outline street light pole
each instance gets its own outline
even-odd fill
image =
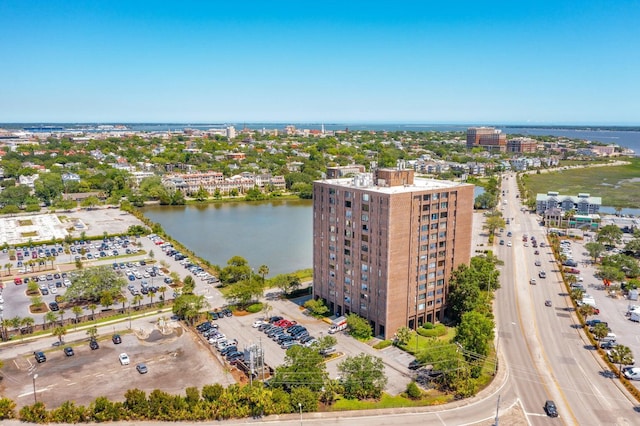
[[[300,417],[300,425],[302,426],[302,405],[299,401],[298,405],[299,407]]]
[[[38,376],[37,372],[36,374],[33,375],[33,387],[34,403],[37,403],[36,386],[36,380]]]

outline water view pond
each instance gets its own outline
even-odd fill
[[[256,271],[263,263],[270,268],[270,276],[312,267],[312,202],[305,200],[290,200],[243,203],[232,203],[180,206],[149,206],[142,209],[143,213],[154,222],[161,224],[165,231],[199,256],[215,264],[224,266],[229,258],[236,255],[246,258]]]

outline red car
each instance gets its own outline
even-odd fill
[[[568,267],[570,268],[565,268],[565,272],[567,273],[574,274],[580,274],[580,270],[579,269]]]
[[[14,281],[15,285],[22,285],[23,283],[23,282],[22,278],[17,277],[13,279],[15,280]]]

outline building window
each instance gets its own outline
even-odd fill
[[[353,218],[352,217],[352,212],[351,210],[347,210],[345,213],[345,217],[349,219]]]
[[[369,194],[362,194],[362,201],[369,201]]]
[[[364,222],[368,222],[368,214],[362,214],[361,219]]]
[[[437,220],[438,218],[438,214],[436,213],[432,214],[431,215],[431,220]]]
[[[351,201],[345,201],[345,208],[351,208]]]
[[[447,212],[444,212],[440,213],[440,218],[447,218],[448,216]],[[435,220],[438,218],[434,219]]]
[[[442,209],[446,209],[448,208],[448,204],[447,202],[443,202],[440,204],[440,208]]]
[[[368,269],[368,265],[364,264],[361,265],[361,269],[363,272],[367,272],[369,268]]]
[[[368,280],[368,275],[366,274],[361,274],[361,279],[363,282],[367,282]]]
[[[368,239],[368,235],[361,235],[361,241],[366,242],[370,241]]]
[[[364,244],[362,244],[361,247],[361,251],[366,253],[367,251],[368,253],[368,245]]]
[[[426,298],[426,294],[422,293],[424,294],[419,294],[418,296],[418,300],[425,300]]]
[[[418,305],[418,310],[424,310],[425,308],[425,304],[423,303]]]
[[[345,284],[349,284],[350,286],[351,282],[351,278],[349,277],[344,277],[344,280]]]
[[[423,201],[429,201],[430,199],[430,194],[424,194],[423,197]]]
[[[430,210],[430,206],[428,205],[423,205],[422,207],[422,211],[426,211],[425,212]],[[423,218],[425,217],[424,215]],[[422,219],[425,220],[427,219]]]
[[[424,291],[426,289],[426,285],[425,283],[421,283],[420,285],[419,283],[418,290],[420,291]]]
[[[345,256],[349,256],[351,255],[351,251],[348,249],[344,249],[344,254]]]
[[[364,211],[368,212],[369,210],[369,205],[367,204],[363,205],[362,206],[362,211]]]
[[[362,231],[364,232],[368,232],[369,228],[368,229],[368,224],[363,224],[362,227]]]

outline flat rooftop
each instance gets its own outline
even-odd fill
[[[364,174],[360,174],[350,178],[343,178],[319,180],[315,182],[335,185],[346,188],[358,189],[386,194],[390,194],[409,193],[419,191],[442,189],[452,189],[458,187],[474,186],[466,183],[417,177],[414,178],[413,184],[393,186],[379,186],[375,185],[373,176],[369,173]]]

